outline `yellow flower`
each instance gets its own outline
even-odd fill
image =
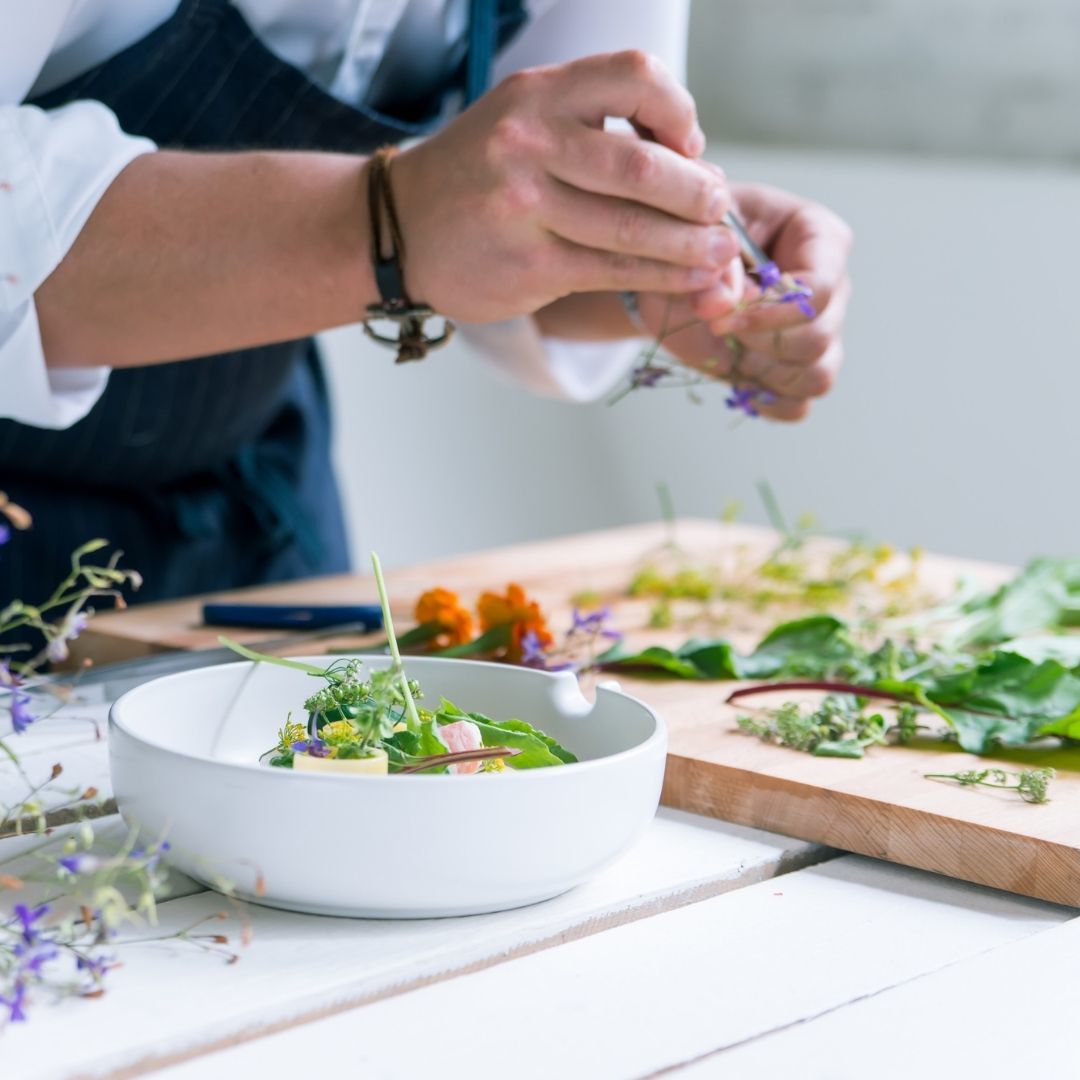
[[[554,638],[547,625],[546,619],[537,602],[530,599],[519,584],[510,583],[504,596],[486,591],[477,602],[482,633],[500,626],[510,626],[510,638],[505,651],[505,659],[512,663],[520,663],[522,656],[522,639],[529,631],[536,635],[536,643],[539,648],[547,650],[554,644]]]
[[[469,610],[461,604],[456,593],[443,588],[436,588],[423,593],[417,603],[415,611],[416,621],[420,624],[434,623],[440,627],[439,632],[433,640],[433,645],[437,648],[447,648],[465,643],[473,639],[473,618]]]
[[[319,730],[319,737],[329,743],[354,739],[357,731],[349,720],[340,720],[323,725]]]
[[[289,750],[294,742],[302,741],[308,739],[308,733],[306,728],[303,724],[292,722],[287,722],[283,728],[279,730],[279,737],[278,748],[283,752]]]

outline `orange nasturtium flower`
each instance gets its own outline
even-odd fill
[[[531,631],[535,636],[535,644],[542,649],[549,649],[554,643],[554,638],[547,625],[546,619],[538,604],[527,596],[521,586],[512,583],[507,586],[506,595],[487,592],[481,595],[477,605],[482,632],[487,632],[499,626],[510,626],[510,635],[504,658],[512,663],[520,663],[522,658],[522,638]]]
[[[441,628],[433,641],[436,648],[447,648],[467,643],[473,636],[473,618],[469,610],[461,604],[456,593],[443,588],[435,588],[422,594],[416,604],[415,617],[419,624],[436,624]]]

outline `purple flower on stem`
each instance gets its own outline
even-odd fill
[[[809,301],[810,290],[803,286],[789,290],[779,297],[779,303],[790,303],[795,305],[803,315],[810,319],[816,317],[816,310]]]
[[[38,941],[40,932],[35,925],[50,911],[49,905],[43,904],[35,908],[31,908],[23,904],[16,904],[13,908],[13,914],[19,926],[25,944],[32,945]]]
[[[551,672],[569,670],[574,666],[569,661],[552,663],[544,649],[536,632],[528,629],[521,637],[522,656],[521,665]]]
[[[323,740],[316,738],[301,740],[292,743],[291,748],[294,753],[306,753],[310,756],[321,758],[329,757],[330,751],[329,745]]]
[[[76,961],[77,969],[86,973],[91,980],[91,988],[101,982],[105,975],[115,963],[115,957],[101,955],[97,957],[85,955],[78,955]]]
[[[19,968],[20,974],[40,975],[42,966],[46,963],[57,958],[60,954],[59,949],[49,944],[37,943],[32,945],[18,944],[14,947],[13,954],[19,961]]]
[[[69,655],[68,642],[76,639],[89,623],[89,617],[85,612],[72,609],[64,618],[59,627],[55,637],[48,643],[46,654],[49,661],[56,663],[66,660]]]
[[[650,363],[641,366],[634,370],[631,377],[631,385],[632,389],[649,388],[655,388],[662,379],[669,374],[669,369],[661,366],[655,366]]]
[[[730,394],[725,400],[726,406],[731,410],[741,412],[750,417],[756,417],[760,415],[758,405],[762,403],[760,396],[761,392],[755,388],[748,388],[732,387]]]
[[[611,610],[608,605],[583,614],[576,606],[572,610],[572,624],[567,634],[568,638],[576,633],[582,633],[614,640],[621,640],[624,634],[606,625],[607,621],[611,618]]]
[[[101,867],[102,861],[99,857],[83,853],[77,853],[61,857],[57,861],[58,865],[73,875],[93,872]]]
[[[15,982],[11,996],[0,995],[0,1005],[6,1006],[9,1011],[9,1021],[14,1022],[26,1021],[26,1015],[23,1007],[26,999],[26,983],[20,979]]]
[[[780,283],[782,276],[780,269],[775,262],[770,261],[759,264],[754,271],[758,279],[760,286],[763,291],[776,286]]]
[[[14,733],[19,734],[25,732],[30,725],[35,722],[38,718],[29,708],[31,700],[30,694],[16,685],[12,687],[10,709]]]

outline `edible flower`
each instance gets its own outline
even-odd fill
[[[548,627],[546,619],[537,602],[529,598],[520,585],[510,583],[505,595],[489,592],[482,594],[478,602],[478,610],[482,632],[486,633],[494,628],[505,626],[509,628],[509,639],[505,648],[505,659],[512,663],[521,663],[524,651],[524,639],[529,635],[530,650],[547,651],[554,643],[554,638]]]
[[[461,604],[458,595],[452,591],[442,588],[434,588],[421,595],[414,610],[417,623],[424,625],[436,625],[440,629],[434,640],[435,647],[444,648],[462,645],[471,640],[473,635],[473,617],[469,610]]]
[[[295,741],[290,748],[294,753],[304,753],[316,758],[325,758],[334,756],[334,752],[324,740],[317,738]]]

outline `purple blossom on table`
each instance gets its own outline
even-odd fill
[[[567,635],[568,640],[576,634],[583,634],[595,637],[601,637],[616,641],[621,640],[624,635],[619,631],[607,625],[612,616],[610,607],[606,605],[586,612],[581,611],[575,606],[572,611],[572,623]]]
[[[98,986],[112,967],[116,965],[116,957],[103,954],[96,956],[79,954],[76,959],[77,970],[85,973],[91,981],[91,988]]]
[[[551,672],[569,670],[575,665],[568,661],[553,660],[550,654],[545,650],[539,637],[535,630],[527,630],[521,637],[522,658],[521,665]]]
[[[86,612],[72,608],[57,627],[55,634],[48,643],[46,650],[46,658],[53,663],[65,662],[69,655],[68,643],[78,638],[80,634],[87,626],[90,618]]]
[[[100,857],[86,853],[76,853],[57,858],[57,865],[73,875],[92,873],[101,868],[103,861]]]
[[[11,699],[9,705],[14,734],[22,734],[39,718],[30,710],[31,695],[17,684],[11,687]]]
[[[21,903],[14,905],[12,912],[23,940],[26,945],[36,944],[40,936],[41,930],[37,925],[50,910],[50,906],[46,903],[33,908]]]
[[[61,951],[50,943],[36,942],[34,944],[28,945],[24,943],[16,945],[13,950],[13,954],[19,963],[19,970],[22,975],[31,974],[39,977],[43,965],[59,957]]]
[[[8,1018],[10,1022],[21,1022],[27,1019],[24,1008],[27,988],[24,980],[18,979],[13,984],[12,993],[8,995],[0,994],[0,1004],[8,1008]]]

